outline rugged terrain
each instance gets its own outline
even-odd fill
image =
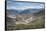
[[[14,12],[8,11],[10,12],[7,11],[6,21],[7,25],[8,30],[9,29],[14,29],[12,30],[17,29],[17,30],[20,29],[27,29],[40,28],[44,28],[45,18],[45,11],[46,10],[42,9],[41,10],[35,13],[35,12],[33,13],[29,13],[30,11],[31,10],[27,11],[29,10],[25,11],[21,11],[21,14],[19,10],[19,12],[17,11],[18,12]],[[13,13],[13,14],[12,15],[12,13]],[[14,16],[14,14],[15,14],[15,15]]]

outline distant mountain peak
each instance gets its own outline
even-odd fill
[[[43,9],[29,9],[31,8],[24,10],[17,10],[9,9],[7,10],[7,14],[14,16],[16,16],[18,14],[31,14],[36,13],[42,10]]]

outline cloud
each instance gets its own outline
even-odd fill
[[[43,7],[37,6],[33,6],[35,7],[29,6],[24,6],[22,7],[16,7],[17,10],[21,10],[30,9],[41,9]]]
[[[40,3],[23,3],[23,2],[12,2],[11,0],[7,2],[7,9],[16,9],[16,10],[24,10],[30,8],[30,9],[40,9],[40,8],[44,8],[44,4],[40,4]],[[13,1],[18,1],[18,0],[13,0]],[[26,1],[26,0],[25,0]],[[28,1],[28,0],[27,1]]]
[[[45,0],[13,0],[16,1],[28,1],[39,2],[45,2]]]
[[[39,2],[45,2],[45,0],[6,0],[9,1],[28,1]]]
[[[13,9],[20,10],[31,9],[40,9],[45,7],[39,6],[19,6],[13,7],[15,6],[10,6],[8,7],[7,5],[7,9]]]

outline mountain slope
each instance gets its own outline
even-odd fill
[[[20,10],[16,10],[10,9],[5,12],[8,14],[14,16],[18,14],[30,14],[39,12],[41,9],[32,9]]]
[[[45,10],[43,10],[39,11],[40,12],[33,14],[38,17],[37,18],[37,19],[27,24],[16,24],[16,29],[18,30],[29,29],[34,29],[45,28]]]

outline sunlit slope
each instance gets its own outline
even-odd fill
[[[23,24],[16,25],[16,29],[29,29],[32,28],[30,29],[37,28],[44,28],[44,22],[45,24],[44,18],[40,16],[39,18],[34,21],[30,23],[25,25]]]
[[[16,28],[17,30],[21,30],[21,29],[23,30],[23,29],[37,29],[37,28],[44,28],[45,27],[45,11],[44,10],[39,11],[38,13],[34,13],[33,15],[35,15],[37,19],[34,20],[26,24],[15,24],[15,26],[13,26],[11,25],[11,26],[8,26],[9,28],[8,29],[15,30]],[[19,17],[16,18],[15,20],[17,21],[20,21],[21,20],[22,21],[21,19],[25,18],[25,20],[33,16],[26,15],[30,17],[26,18],[23,15],[20,15],[20,16],[22,16],[21,18]],[[19,16],[19,15],[18,16]],[[30,20],[30,19],[29,20]],[[16,22],[15,22],[16,23]]]
[[[37,18],[36,20],[31,22],[31,23],[24,25],[26,24],[16,24],[16,28],[17,30],[22,29],[32,29],[36,28],[34,29],[40,28],[44,28],[45,26],[44,27],[45,23],[45,17],[44,12],[46,11],[41,11],[37,13],[34,14],[38,17]]]

